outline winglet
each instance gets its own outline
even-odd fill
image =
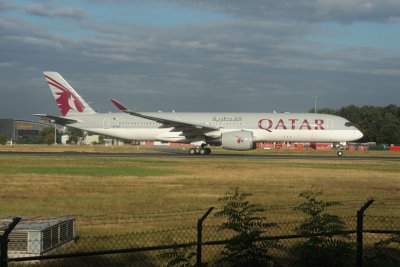
[[[123,104],[118,101],[114,99],[111,99],[111,101],[119,110],[124,111],[128,111],[129,109],[123,105]]]

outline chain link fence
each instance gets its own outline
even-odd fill
[[[24,240],[20,233],[15,235],[18,231],[11,232],[10,236],[4,236],[9,228],[4,229],[3,235],[0,239],[0,266],[197,266],[229,266],[221,261],[228,245],[234,236],[234,232],[221,228],[222,219],[213,217],[212,213],[207,218],[203,217],[206,210],[186,212],[186,219],[184,213],[172,214],[171,219],[176,221],[177,226],[173,229],[155,230],[117,234],[78,234],[69,240],[65,240],[51,249],[37,254],[27,253],[27,251],[41,251],[45,245],[44,240]],[[351,247],[351,256],[346,258],[347,266],[400,266],[400,216],[386,216],[391,209],[398,209],[400,202],[378,203],[371,206],[371,213],[362,214],[363,223],[361,232],[358,228],[356,212],[360,210],[362,203],[352,203],[337,210],[346,226],[346,230],[338,233],[317,233],[307,236],[298,234],[297,229],[304,219],[300,214],[292,215],[287,212],[294,213],[293,208],[288,206],[266,208],[265,216],[270,224],[274,222],[275,226],[269,228],[257,242],[271,241],[268,251],[271,260],[271,266],[298,266],[300,256],[297,249],[305,241],[311,238],[325,238],[332,243],[347,242]],[[86,217],[83,221],[77,218],[77,234],[80,228],[86,229],[104,226],[101,220],[94,219],[92,225]],[[151,221],[159,226],[169,218],[168,213],[156,216],[143,216],[147,221]],[[362,232],[362,262],[358,261],[359,237]],[[133,218],[125,218],[118,223],[127,224],[133,223]],[[57,237],[59,241],[61,236],[59,231]],[[105,225],[113,225],[110,221]],[[57,233],[52,233],[55,238]]]

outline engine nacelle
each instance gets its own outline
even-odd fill
[[[224,133],[223,132],[221,138],[222,148],[232,150],[241,150],[239,151],[247,150],[251,150],[256,148],[256,146],[253,137],[253,133],[249,131],[245,131],[244,130],[240,131],[236,131]]]

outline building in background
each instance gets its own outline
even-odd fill
[[[6,134],[7,140],[11,142],[11,139],[15,143],[22,143],[26,140],[28,140],[38,135],[40,131],[44,128],[49,127],[55,127],[53,125],[46,123],[35,121],[24,120],[4,119],[0,119],[0,134]]]

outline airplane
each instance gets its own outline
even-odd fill
[[[160,112],[137,112],[131,110],[115,99],[111,99],[112,103],[119,109],[119,113],[100,113],[95,111],[70,85],[58,72],[45,71],[43,73],[60,111],[61,116],[42,114],[33,114],[43,119],[50,120],[58,124],[79,129],[90,132],[122,139],[138,141],[162,141],[189,144],[195,145],[188,150],[190,155],[206,155],[211,153],[211,146],[215,145],[230,150],[244,151],[255,149],[257,142],[314,142],[337,143],[357,140],[363,137],[362,132],[346,119],[338,116],[314,113],[227,113],[207,112],[201,113],[179,112],[170,112],[166,113]],[[339,150],[337,155],[342,156],[343,152]]]

